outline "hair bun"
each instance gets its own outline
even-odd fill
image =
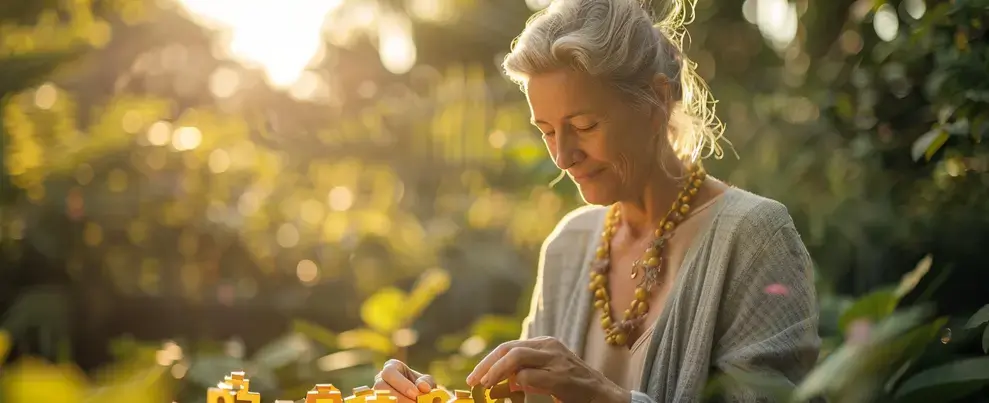
[[[684,64],[683,55],[680,49],[665,32],[661,26],[657,25],[653,27],[662,50],[658,54],[666,61],[661,72],[670,79],[670,84],[673,91],[671,95],[674,100],[680,101],[683,97],[681,81],[681,76]]]

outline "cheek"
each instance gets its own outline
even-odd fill
[[[595,148],[596,159],[605,160],[614,163],[625,160],[636,158],[642,153],[644,144],[626,131],[611,131],[601,137]]]

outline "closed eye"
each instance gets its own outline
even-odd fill
[[[584,127],[580,127],[574,126],[575,130],[582,132],[584,132],[589,131],[597,127],[598,124],[597,123]]]

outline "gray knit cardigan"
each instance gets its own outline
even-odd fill
[[[817,360],[820,343],[812,263],[785,207],[780,203],[737,188],[730,188],[712,207],[715,211],[701,229],[688,250],[649,344],[640,390],[632,392],[632,403],[698,402],[709,377],[716,373],[743,374],[732,379],[744,379],[751,375],[767,376],[796,385]],[[543,244],[530,312],[524,321],[522,337],[549,336],[558,338],[578,356],[582,355],[588,321],[595,315],[588,286],[589,268],[602,230],[606,207],[586,206],[573,211],[564,218]],[[733,402],[773,402],[773,396],[739,382],[729,382],[722,399]]]

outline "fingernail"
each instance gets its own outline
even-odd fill
[[[431,387],[428,383],[424,381],[420,381],[417,385],[418,388],[421,393],[427,393],[431,391]]]
[[[487,375],[486,375],[481,378],[480,383],[486,386],[488,385],[488,380],[489,376]]]
[[[473,375],[468,375],[467,379],[466,377],[466,382],[469,386],[473,386],[474,379]]]
[[[414,388],[409,388],[406,393],[410,398],[414,398],[418,396],[419,395],[418,390]]]

